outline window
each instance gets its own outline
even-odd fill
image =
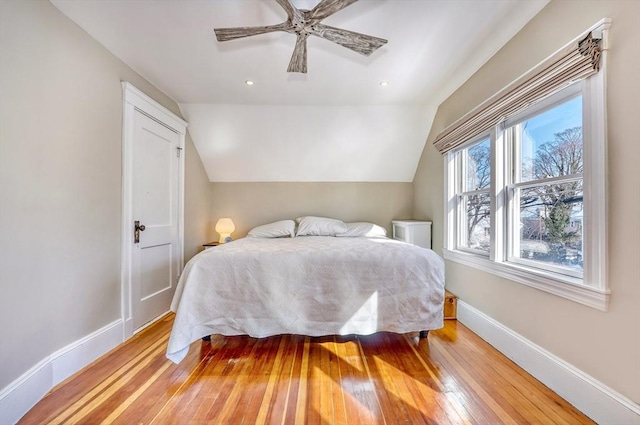
[[[508,232],[508,261],[514,262],[564,275],[583,278],[583,169],[582,95],[573,96],[573,90],[565,90],[559,97],[558,104],[552,104],[549,108],[524,119],[516,118],[507,123],[505,138],[509,155],[506,162],[507,166]]]
[[[607,285],[606,202],[606,143],[605,72],[609,19],[603,19],[588,30],[438,134],[432,144],[445,156],[445,237],[443,254],[445,258],[507,278],[601,310],[606,310],[610,292]]]
[[[606,222],[604,189],[605,183],[604,90],[601,73],[564,89],[509,118],[488,132],[479,135],[445,154],[447,190],[445,258],[481,269],[573,300],[606,311],[609,292],[606,285],[606,263],[604,228]]]
[[[491,232],[490,217],[491,152],[491,139],[486,137],[459,151],[456,156],[457,166],[462,172],[456,183],[456,202],[459,210],[458,217],[459,221],[457,247],[463,249],[474,251],[488,255],[490,248],[490,236]]]

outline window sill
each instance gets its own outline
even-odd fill
[[[536,270],[519,265],[503,263],[492,261],[486,257],[464,252],[444,249],[443,253],[444,259],[488,272],[493,274],[573,301],[602,311],[607,311],[610,291],[583,285],[581,279],[573,278]]]

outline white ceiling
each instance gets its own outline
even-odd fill
[[[322,21],[326,24],[387,39],[388,43],[368,58],[320,38],[308,38],[308,74],[286,73],[296,36],[281,32],[217,43],[212,28],[272,25],[286,20],[286,13],[272,0],[50,0],[59,9],[114,54],[179,104],[210,181],[412,181],[437,106],[465,81],[536,14],[550,0],[362,0]],[[291,0],[299,9],[312,9],[318,0]],[[244,80],[253,80],[255,85],[248,87]],[[384,80],[390,83],[386,88],[378,84]]]

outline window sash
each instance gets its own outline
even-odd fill
[[[583,179],[583,173],[578,173],[576,174],[559,176],[527,181],[520,183],[515,183],[508,185],[508,189],[524,189],[543,185],[565,183],[581,180]]]
[[[481,249],[477,249],[469,246],[469,242],[470,236],[468,230],[468,223],[467,204],[465,201],[470,197],[475,196],[486,195],[490,198],[490,189],[480,189],[482,190],[468,191],[457,194],[456,198],[458,222],[457,227],[458,229],[457,236],[456,248],[486,256],[490,255],[491,250],[487,251]],[[494,230],[490,227],[491,235]]]
[[[565,275],[577,278],[582,280],[583,273],[579,271],[575,271],[568,268],[563,267],[554,265],[555,264],[540,262],[541,261],[530,260],[519,257],[508,256],[508,262],[515,263],[535,269],[549,271],[555,274],[561,275]]]
[[[508,194],[507,245],[507,251],[506,262],[517,263],[537,269],[546,270],[562,275],[570,276],[576,278],[583,279],[584,275],[583,270],[576,270],[566,266],[556,265],[552,263],[542,261],[525,259],[515,254],[520,251],[520,244],[521,240],[519,227],[521,222],[520,201],[520,194],[523,189],[542,186],[583,181],[582,177],[578,177],[575,175],[565,178],[559,177],[539,180],[538,184],[530,184],[530,182],[510,186],[508,189]],[[582,243],[584,246],[584,227],[583,230],[583,238]]]
[[[491,186],[481,189],[467,190],[467,172],[469,161],[469,157],[468,150],[481,143],[487,140],[491,140],[493,132],[483,132],[470,140],[461,147],[452,153],[452,160],[454,172],[452,180],[455,195],[453,198],[456,222],[457,222],[452,242],[456,249],[485,256],[490,256],[490,251],[476,249],[468,246],[469,235],[468,235],[466,222],[468,218],[467,216],[466,205],[463,199],[475,195],[491,195]],[[491,170],[493,171],[493,164],[491,164]],[[491,178],[493,178],[492,172]]]

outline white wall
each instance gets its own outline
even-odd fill
[[[636,403],[640,402],[640,256],[639,195],[640,129],[640,1],[580,1],[552,0],[534,19],[470,79],[439,107],[414,182],[414,215],[419,218],[431,218],[434,222],[434,249],[442,253],[443,231],[443,157],[431,146],[435,136],[447,126],[603,18],[612,17],[607,85],[608,89],[608,138],[609,284],[612,292],[609,312],[601,312],[550,294],[452,262],[446,262],[446,287],[467,303],[524,337],[607,385]]]
[[[413,178],[435,110],[429,107],[388,105],[368,106],[253,105],[209,104],[179,104],[184,115],[192,124],[190,130],[203,163],[212,182],[401,182],[411,182]]]
[[[116,58],[46,1],[4,1],[0,1],[0,233],[0,389],[4,388],[47,356],[120,318],[120,270],[122,97],[121,80],[128,81],[180,116],[176,104]],[[193,254],[206,237],[204,222],[209,213],[207,180],[192,143],[187,142],[186,198],[186,254]]]

